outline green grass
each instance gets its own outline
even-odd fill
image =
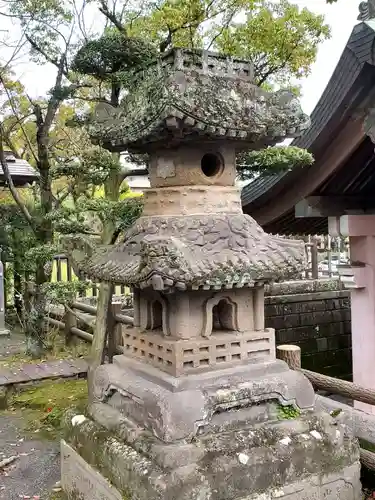
[[[86,380],[80,379],[76,380],[47,381],[10,395],[8,409],[0,413],[5,414],[15,414],[21,416],[24,424],[24,430],[29,433],[48,439],[56,439],[60,437],[62,432],[62,418],[67,409],[73,408],[79,412],[84,412],[87,404],[87,384]]]
[[[60,492],[51,492],[49,497],[48,500],[68,500],[66,494],[62,491]]]

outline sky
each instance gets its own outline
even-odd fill
[[[344,49],[354,26],[357,22],[359,0],[339,0],[335,5],[327,5],[326,0],[296,0],[295,3],[318,13],[325,15],[325,20],[331,27],[332,34],[331,38],[320,45],[316,62],[313,66],[310,76],[302,82],[302,94],[301,103],[303,108],[306,113],[311,114],[326,86],[333,72]]]
[[[295,3],[302,7],[307,7],[311,10],[317,13],[324,14],[326,22],[331,26],[332,34],[331,38],[320,45],[317,60],[313,66],[310,76],[301,82],[302,86],[302,95],[301,102],[303,109],[307,114],[311,113],[317,103],[333,72],[354,26],[357,22],[358,8],[359,0],[339,0],[335,5],[328,5],[325,0],[294,0]],[[47,90],[51,88],[54,81],[55,69],[47,65],[43,67],[24,61],[17,68],[18,76],[25,85],[30,95],[35,96],[44,94]]]

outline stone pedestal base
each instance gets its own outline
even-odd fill
[[[272,422],[230,427],[226,425],[226,430],[221,432],[218,424],[216,431],[198,436],[192,441],[181,440],[172,444],[165,444],[143,429],[137,428],[123,417],[110,431],[90,418],[71,418],[75,415],[68,415],[66,421],[66,438],[70,445],[62,444],[62,485],[70,500],[199,500],[267,500],[284,498],[288,500],[358,500],[362,499],[359,475],[359,450],[356,440],[347,435],[344,427],[329,416],[311,412],[292,420],[276,420],[280,408],[276,406],[275,418]],[[113,422],[113,410],[103,404],[96,404],[90,411],[105,423]],[[229,411],[225,416],[226,423],[231,416]],[[268,415],[272,415],[272,408],[268,408]]]

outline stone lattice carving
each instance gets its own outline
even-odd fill
[[[200,217],[141,217],[126,234],[124,243],[94,253],[89,259],[82,259],[79,266],[82,271],[94,279],[126,284],[143,288],[149,286],[157,290],[175,288],[180,290],[195,288],[231,288],[235,286],[253,286],[254,282],[291,276],[304,267],[303,245],[302,241],[293,241],[269,235],[249,216],[242,214],[208,215]]]
[[[258,360],[269,361],[273,359],[275,348],[273,330],[265,330],[257,334],[253,332],[246,334],[230,332],[225,332],[205,338],[195,338],[190,340],[176,341],[170,338],[162,338],[158,333],[150,333],[138,335],[125,331],[123,335],[123,350],[125,355],[141,361],[145,361],[163,371],[178,377],[185,374],[198,373],[208,367],[223,368],[246,362],[253,362]]]

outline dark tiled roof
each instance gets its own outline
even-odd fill
[[[14,183],[17,186],[26,184],[31,183],[38,178],[38,174],[34,168],[25,160],[16,157],[13,153],[9,151],[5,151],[5,157],[7,161],[9,170]],[[0,184],[5,184],[5,179],[3,171],[0,165]]]
[[[245,186],[243,188],[241,194],[241,200],[243,205],[247,205],[258,199],[262,195],[278,183],[286,174],[286,172],[264,176],[260,176],[255,179]]]
[[[334,138],[338,135],[341,129],[363,104],[368,96],[373,94],[375,78],[374,56],[375,32],[373,28],[373,23],[361,23],[355,26],[336,68],[328,84],[311,116],[311,127],[300,137],[294,140],[292,145],[307,149],[313,153],[315,158],[315,164],[309,168],[313,169]],[[264,206],[277,200],[277,193],[281,190],[292,189],[296,178],[303,176],[304,172],[302,168],[286,173],[258,178],[243,188],[241,197],[244,211],[251,215],[253,209]],[[265,227],[267,231],[278,232],[285,234],[320,231],[327,232],[327,219],[295,219],[294,214],[294,206],[291,206],[290,211],[272,222]],[[330,185],[340,186],[340,194],[346,192],[347,186],[343,185],[341,170],[335,173]],[[349,186],[354,175],[352,170],[344,175]],[[369,171],[366,166],[367,176]]]

